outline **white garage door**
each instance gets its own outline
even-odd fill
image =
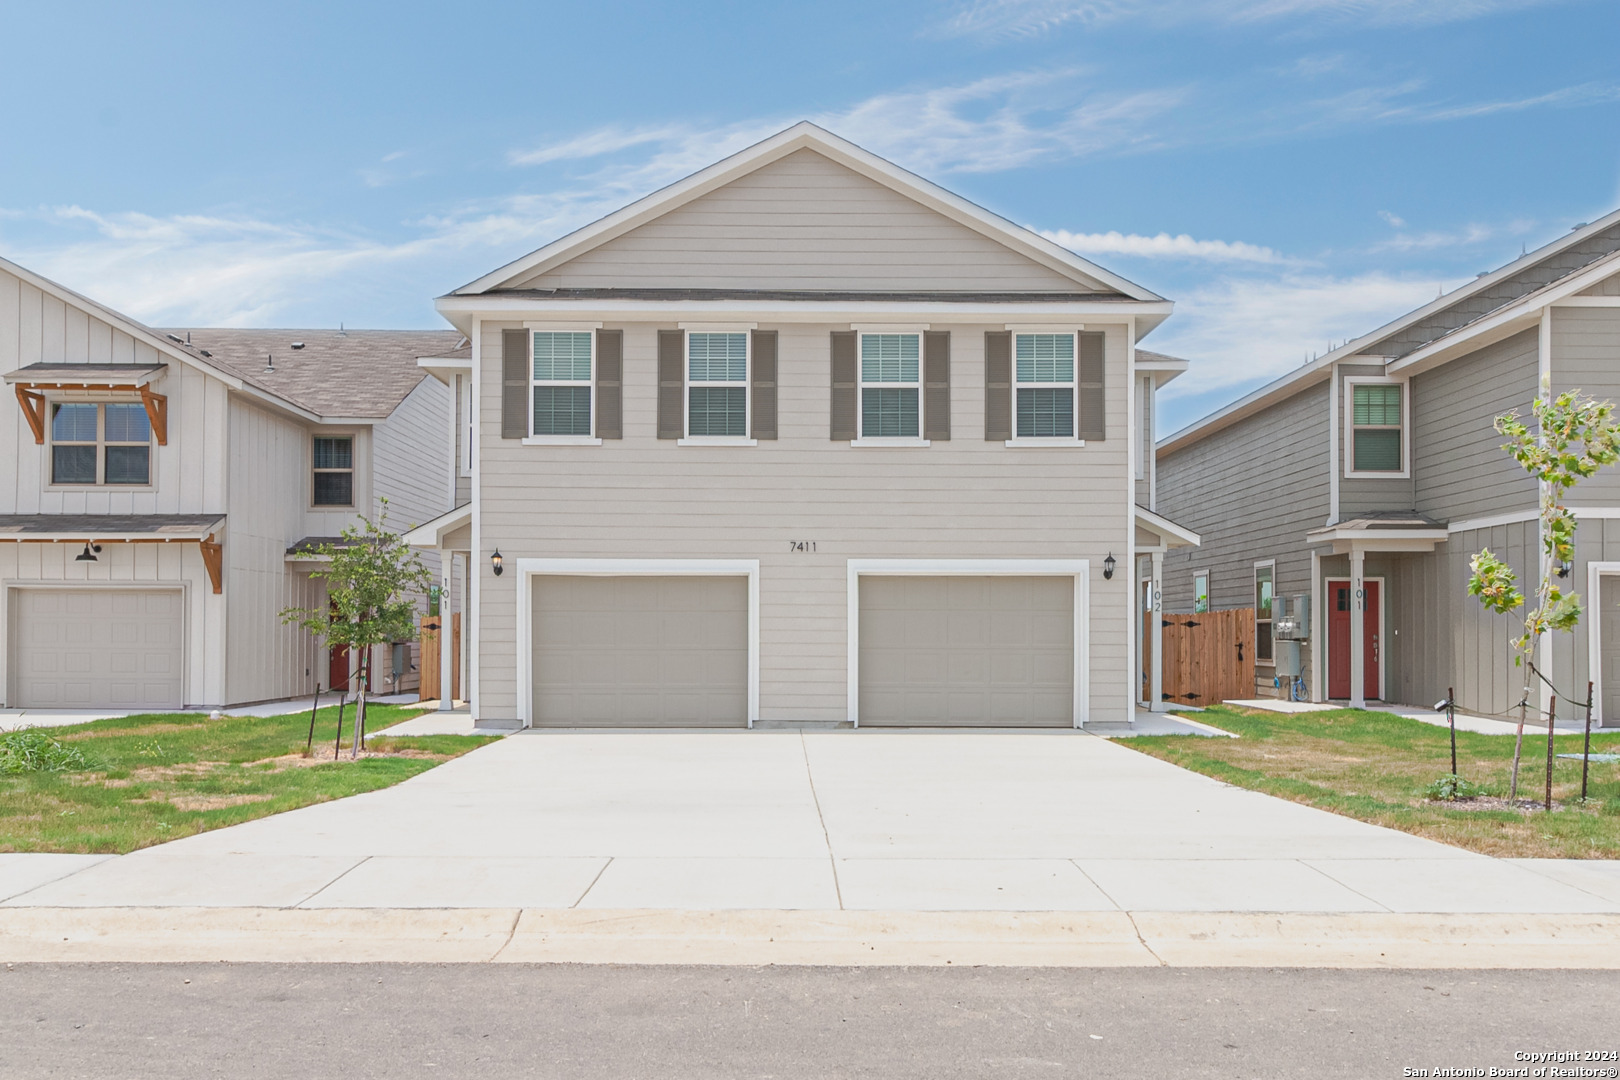
[[[859,723],[863,726],[936,726],[1069,727],[1074,723],[1074,581],[1072,577],[861,577],[859,585]]]
[[[15,707],[40,708],[174,709],[183,706],[183,604],[180,590],[17,589],[12,592],[11,647]]]
[[[569,577],[540,575],[533,583],[533,724],[556,726],[747,726],[748,586],[746,577]]]

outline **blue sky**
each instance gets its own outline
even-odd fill
[[[1452,287],[1620,205],[1620,5],[1611,0],[1001,0],[806,4],[392,4],[4,4],[9,50],[0,85],[0,253],[153,324],[438,327],[431,299],[624,203],[800,119],[812,119],[1177,301],[1177,315],[1143,344],[1197,362],[1167,393],[1160,434]]]

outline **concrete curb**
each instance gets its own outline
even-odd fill
[[[1211,967],[1620,968],[1620,915],[1515,915],[1079,913],[627,910],[175,908],[24,908],[0,910],[0,962],[374,962],[917,966]]]

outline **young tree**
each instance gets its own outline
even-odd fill
[[[1517,410],[1495,418],[1495,429],[1510,440],[1502,446],[1538,482],[1541,553],[1534,605],[1525,613],[1523,631],[1515,643],[1515,665],[1526,669],[1509,797],[1516,797],[1524,724],[1524,709],[1537,677],[1535,659],[1542,636],[1551,631],[1573,632],[1583,614],[1579,595],[1558,584],[1573,562],[1577,518],[1563,503],[1569,488],[1620,459],[1620,426],[1613,421],[1614,403],[1597,401],[1574,389],[1552,397],[1549,379],[1544,377],[1532,409],[1535,431],[1520,418]],[[1487,548],[1473,556],[1468,591],[1490,611],[1505,614],[1524,606],[1525,598],[1510,567]]]
[[[408,640],[416,635],[416,597],[428,591],[433,579],[416,552],[404,545],[400,536],[387,528],[387,498],[380,498],[376,522],[357,515],[358,524],[343,528],[341,542],[320,545],[313,552],[330,560],[309,576],[326,583],[328,604],[317,608],[289,608],[280,613],[283,623],[295,623],[327,641],[328,646],[346,646],[360,651],[361,665],[357,695],[352,756],[357,757],[364,730],[365,694],[373,646]]]

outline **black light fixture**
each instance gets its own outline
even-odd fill
[[[102,550],[102,545],[86,542],[84,549],[81,554],[75,557],[75,561],[82,562],[93,562],[98,561],[97,556]]]
[[[503,558],[498,548],[497,548],[491,557],[491,564],[493,572],[495,576],[501,576],[503,572]]]
[[[1106,580],[1113,577],[1116,566],[1116,560],[1110,551],[1103,563],[1104,576]]]

